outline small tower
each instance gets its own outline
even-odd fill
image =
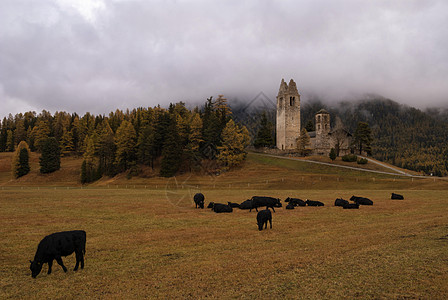
[[[329,152],[330,146],[330,138],[329,134],[331,129],[330,126],[330,114],[326,110],[322,109],[316,113],[315,118],[316,141],[314,147],[317,154],[325,154]]]
[[[277,123],[276,128],[277,148],[283,150],[297,149],[297,139],[300,134],[300,96],[297,89],[296,83],[291,79],[288,85],[282,78],[277,98]]]

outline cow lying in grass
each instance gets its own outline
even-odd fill
[[[349,203],[348,201],[341,198],[337,198],[335,201],[334,206],[338,206],[343,207],[344,205],[348,205]]]
[[[323,203],[319,201],[315,201],[306,199],[308,200],[305,201],[306,205],[311,206],[324,206],[324,203]]]
[[[51,274],[53,261],[55,259],[65,272],[67,272],[67,268],[63,265],[62,257],[70,255],[75,251],[76,259],[76,263],[74,271],[77,271],[80,263],[83,270],[84,266],[84,261],[86,238],[86,232],[81,230],[77,230],[75,231],[69,231],[54,233],[43,238],[38,245],[33,261],[30,261],[30,268],[32,277],[35,279],[40,272],[44,263],[48,263],[48,274]]]
[[[306,206],[306,205],[305,201],[302,200],[298,198],[292,198],[288,197],[285,201],[286,202],[293,205],[294,206]]]
[[[229,213],[233,212],[233,210],[231,206],[225,204],[210,202],[208,208],[212,208],[212,210],[216,213]]]
[[[352,201],[360,205],[373,205],[373,201],[367,198],[363,197],[352,196],[350,199]]]
[[[404,199],[403,195],[392,193],[391,196],[391,200],[404,200]]]

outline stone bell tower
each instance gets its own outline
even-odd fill
[[[316,139],[314,147],[317,154],[325,154],[330,151],[330,138],[329,134],[331,129],[330,126],[330,114],[326,110],[322,109],[316,113],[315,118],[316,135]]]
[[[291,79],[288,85],[282,78],[277,98],[277,111],[276,138],[277,148],[281,150],[297,149],[297,139],[300,134],[300,96],[297,89],[296,83]]]

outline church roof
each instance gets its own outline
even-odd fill
[[[329,114],[329,112],[328,112],[324,109],[319,110],[316,114],[316,115],[319,114]]]

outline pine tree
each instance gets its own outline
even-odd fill
[[[14,178],[18,178],[25,175],[29,173],[30,169],[29,161],[30,151],[28,145],[25,141],[21,141],[18,146],[14,154],[12,164],[12,173]]]
[[[167,133],[163,148],[160,175],[163,177],[171,177],[175,175],[179,169],[181,164],[182,154],[181,140],[178,133],[175,119],[173,118],[170,123]]]
[[[333,161],[335,160],[337,156],[336,157],[336,153],[335,148],[331,148],[329,155],[330,159]]]
[[[222,170],[228,170],[239,165],[245,160],[247,153],[245,149],[250,143],[250,138],[249,133],[246,127],[239,128],[231,118],[223,130],[221,135],[222,141],[222,146],[219,146],[218,149],[219,153],[217,157],[218,161],[222,164]]]
[[[60,143],[61,147],[61,152],[62,156],[67,156],[71,154],[74,150],[73,136],[71,131],[67,131],[64,127],[63,132]]]
[[[15,147],[14,138],[12,130],[7,130],[7,151],[12,152],[13,152]]]
[[[33,129],[32,133],[34,138],[34,145],[41,153],[42,149],[42,144],[49,136],[51,131],[49,125],[44,121],[42,120],[41,119]]]
[[[97,152],[99,160],[98,169],[102,171],[105,174],[111,176],[115,174],[115,169],[114,164],[116,148],[115,141],[115,136],[107,120],[103,120],[103,121],[98,132],[98,143]]]
[[[41,141],[40,146],[41,144],[41,155],[39,159],[40,165],[40,172],[44,174],[53,172],[60,169],[60,150],[59,145],[57,141],[54,137],[50,137]]]
[[[304,128],[302,128],[299,138],[297,140],[297,150],[298,150],[300,155],[305,156],[307,155],[309,151],[310,141],[310,137],[306,129]]]
[[[353,136],[354,140],[353,141],[354,144],[358,149],[360,156],[364,150],[369,156],[371,153],[371,143],[373,139],[372,136],[371,130],[368,124],[364,122],[359,122],[355,132]]]
[[[86,146],[86,150],[83,155],[84,159],[81,171],[81,182],[83,183],[87,183],[95,181],[97,178],[96,179],[94,156],[95,152],[95,148],[93,139],[90,137],[86,137],[86,141],[85,142]]]
[[[265,112],[263,112],[260,124],[260,129],[259,129],[256,137],[254,143],[254,147],[258,148],[261,147],[269,147],[274,145],[274,141],[272,133],[272,129],[273,125],[268,120]]]
[[[129,121],[125,120],[121,124],[116,133],[116,148],[117,146],[116,154],[116,158],[115,162],[118,168],[118,171],[124,171],[128,169],[135,164],[136,160],[136,152],[137,138],[135,130],[133,126]]]
[[[186,147],[185,154],[186,152],[187,160],[189,161],[189,165],[194,167],[198,165],[201,161],[202,157],[200,150],[200,146],[203,141],[202,136],[202,121],[198,113],[194,113],[192,117],[189,136],[188,141],[189,141]]]

